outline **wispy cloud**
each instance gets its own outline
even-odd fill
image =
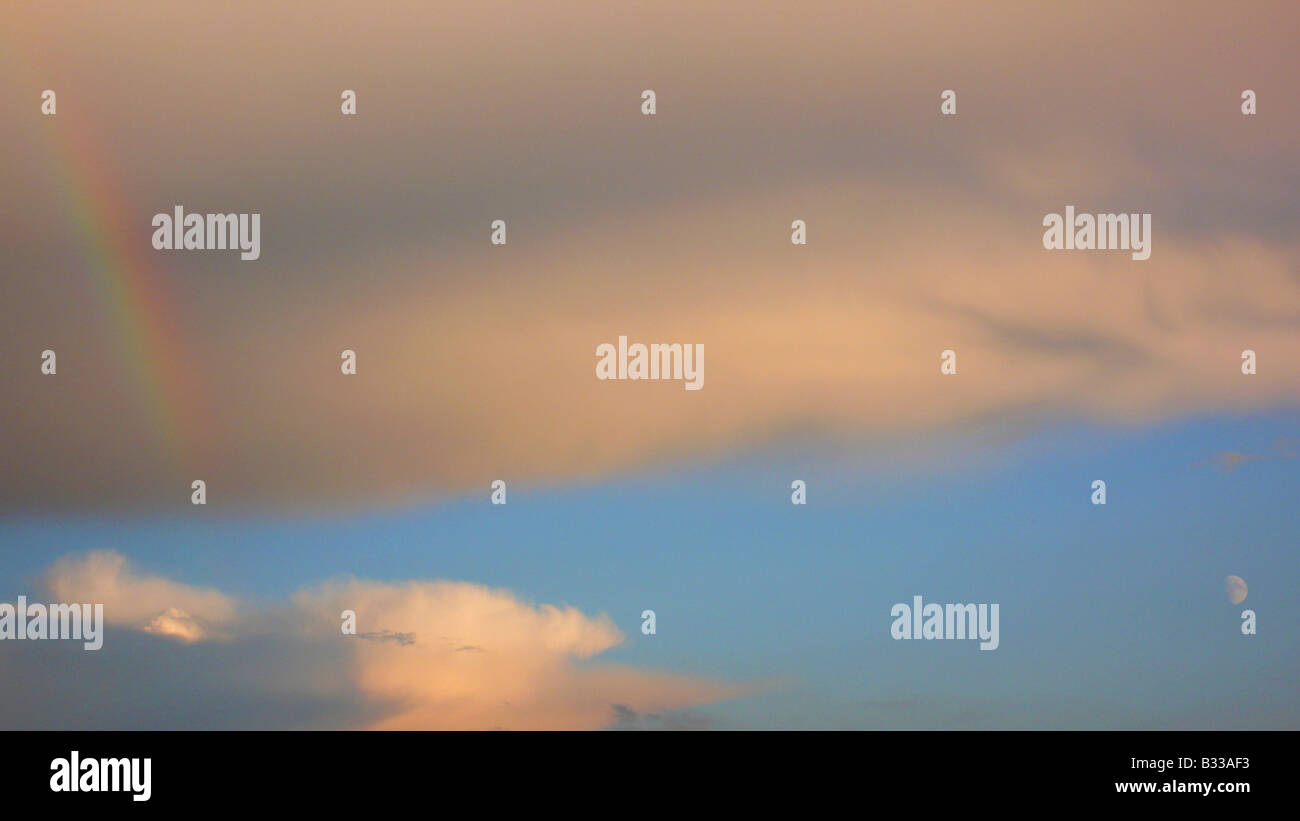
[[[374,641],[388,641],[403,646],[414,645],[416,637],[414,633],[404,633],[387,630],[373,631],[355,634],[355,638]]]
[[[1210,465],[1223,472],[1229,473],[1246,463],[1285,459],[1300,458],[1300,437],[1279,437],[1268,450],[1256,453],[1249,453],[1232,450],[1219,452],[1209,459],[1195,464],[1197,465]]]

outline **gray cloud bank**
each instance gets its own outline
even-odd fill
[[[979,4],[748,4],[745,9],[694,4],[413,4],[375,15],[360,4],[193,7],[76,3],[15,9],[0,53],[4,197],[0,346],[0,504],[6,512],[187,506],[190,480],[207,480],[211,510],[384,504],[486,486],[492,478],[543,482],[591,478],[652,463],[724,455],[800,430],[850,438],[902,437],[1014,416],[1146,422],[1183,414],[1294,406],[1300,394],[1300,261],[1294,228],[1300,215],[1295,4]],[[262,258],[151,250],[150,216],[179,203],[189,210],[262,213]],[[1041,218],[1070,204],[1090,212],[1152,212],[1153,257],[1043,251]],[[676,383],[597,382],[594,349],[623,335],[642,341],[705,344],[705,390],[687,393]],[[957,350],[959,376],[940,381],[937,354]],[[958,116],[939,117],[939,92],[958,91]],[[41,89],[59,92],[59,114],[39,116]],[[509,245],[490,246],[488,224],[507,219]],[[358,116],[339,115],[341,89],[358,91]],[[809,245],[789,244],[791,220],[808,221]],[[1240,115],[1241,89],[1259,93],[1259,114]],[[658,114],[639,115],[641,89],[658,92]],[[1238,356],[1256,349],[1260,373],[1243,378]],[[341,350],[357,351],[358,375],[339,374]],[[42,376],[38,356],[56,350],[58,376]]]

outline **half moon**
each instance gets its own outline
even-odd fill
[[[1228,575],[1225,580],[1225,586],[1226,592],[1231,603],[1235,605],[1242,603],[1246,599],[1248,592],[1248,588],[1246,583],[1241,577],[1234,575]]]

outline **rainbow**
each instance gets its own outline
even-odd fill
[[[134,226],[112,159],[102,155],[103,144],[86,128],[61,128],[59,114],[42,118],[47,124],[47,149],[51,158],[52,177],[60,189],[62,203],[86,251],[87,268],[119,342],[121,356],[132,375],[143,411],[149,415],[177,470],[203,461],[208,453],[209,427],[201,416],[206,403],[182,334],[181,311],[170,297],[155,254],[149,244],[149,221]]]

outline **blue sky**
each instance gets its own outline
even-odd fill
[[[723,727],[1066,727],[1298,727],[1293,682],[1300,679],[1300,597],[1291,581],[1300,575],[1295,539],[1298,460],[1280,457],[1277,440],[1298,434],[1294,413],[1191,418],[1154,427],[1105,428],[1060,424],[996,445],[978,436],[943,443],[951,458],[925,442],[898,443],[890,451],[791,447],[761,451],[673,475],[649,472],[608,482],[541,489],[511,486],[507,506],[490,506],[487,493],[401,511],[308,520],[224,517],[218,504],[170,518],[9,519],[0,537],[0,592],[11,601],[59,556],[91,549],[118,550],[144,571],[270,602],[339,574],[379,581],[442,578],[507,588],[524,599],[608,613],[628,640],[599,658],[754,685],[748,697],[690,710],[688,718]],[[889,608],[916,595],[930,602],[999,602],[1001,647],[981,653],[974,642],[893,641]],[[1229,573],[1245,577],[1251,592],[1239,608],[1226,601],[1222,579]],[[1209,461],[1223,450],[1266,455],[1225,472]],[[795,477],[808,481],[808,505],[792,506],[789,485]],[[1242,636],[1239,613],[1247,607],[1258,612],[1259,634]],[[641,636],[639,613],[656,610],[658,634]],[[1091,505],[1091,481],[1107,481],[1107,505]]]

